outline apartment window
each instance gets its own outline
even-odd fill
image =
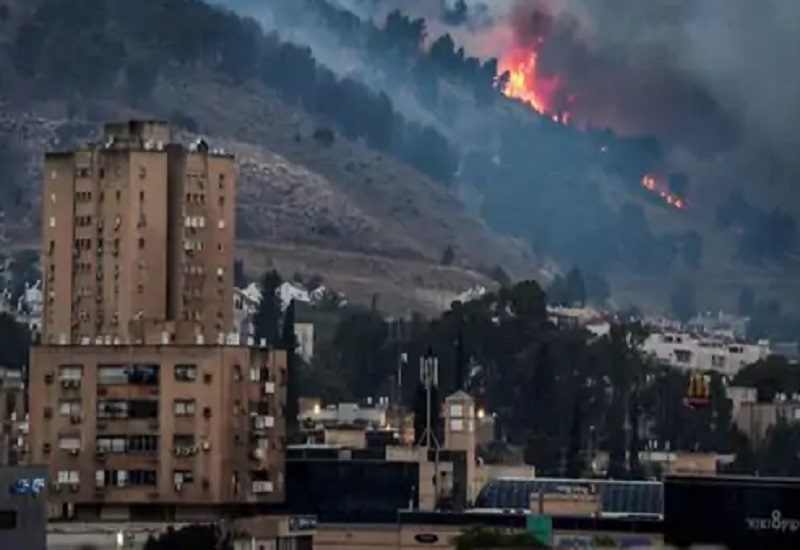
[[[127,446],[129,453],[139,453],[146,454],[158,452],[158,435],[133,435],[128,437]]]
[[[218,222],[218,228],[220,229],[224,229],[225,227],[225,223],[224,219],[220,219]]]
[[[104,485],[114,485],[119,487],[132,486],[155,486],[157,483],[157,474],[156,470],[105,470],[103,476]]]
[[[725,357],[720,355],[712,355],[712,367],[715,368],[724,368],[725,366]]]
[[[224,206],[225,202],[225,200],[224,196],[220,196],[218,200],[218,203],[220,207]]]
[[[154,364],[143,364],[123,365],[111,364],[111,365],[98,365],[98,385],[125,385],[129,384],[142,385],[151,385],[156,386],[159,382],[159,366]]]
[[[97,416],[100,418],[128,418],[130,411],[129,403],[127,401],[119,400],[102,400],[98,402],[97,409]]]
[[[225,181],[225,175],[223,174],[219,174],[218,181],[218,189],[223,189]]]
[[[139,170],[139,175],[140,179],[142,179],[146,178],[146,173],[147,175],[146,168],[147,167],[141,166]]]
[[[82,380],[83,365],[60,365],[59,368],[59,380]]]
[[[144,249],[145,247],[145,239],[143,238],[139,238],[138,241],[139,249]]]
[[[158,400],[132,400],[128,402],[129,410],[129,417],[135,419],[158,419]]]
[[[98,385],[127,385],[129,376],[127,367],[123,365],[98,365],[97,377]]]
[[[59,414],[62,416],[72,416],[81,414],[81,400],[61,400],[59,403]]]
[[[174,412],[176,416],[192,416],[195,414],[196,410],[195,400],[174,400]]]
[[[80,437],[72,436],[60,436],[58,442],[59,449],[70,451],[76,450],[80,450],[81,446],[81,442]]]
[[[188,434],[177,434],[173,436],[173,449],[177,451],[181,451],[185,450],[189,451],[193,450],[196,446],[195,439],[194,435]]]
[[[115,196],[116,194],[116,199],[118,202],[121,198],[121,192],[120,190],[116,190]]]
[[[98,452],[119,454],[117,453],[125,453],[127,449],[127,440],[126,436],[104,436],[96,438],[96,449]]]
[[[59,470],[57,473],[57,483],[62,484],[79,484],[80,480],[79,472],[75,470]]]
[[[173,480],[175,485],[178,486],[189,483],[193,483],[194,479],[193,472],[190,470],[173,470]]]
[[[692,356],[692,352],[688,350],[682,349],[678,349],[673,353],[675,353],[676,361],[680,363],[690,363]]]
[[[56,226],[56,220],[55,216],[50,216],[49,221],[49,227],[51,228],[55,228]]]
[[[188,382],[195,381],[197,377],[197,369],[196,365],[192,364],[179,364],[175,366],[175,380],[177,381]]]

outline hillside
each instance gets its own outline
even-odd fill
[[[24,99],[24,87],[32,85],[12,73],[5,81],[12,100],[0,103],[0,136],[13,146],[16,176],[11,204],[3,204],[5,246],[36,242],[40,206],[41,156],[44,150],[68,146],[95,136],[103,119],[162,116],[177,123],[181,138],[187,140],[199,132],[215,145],[236,153],[240,164],[238,227],[241,254],[252,277],[268,266],[277,266],[287,277],[296,272],[321,275],[327,284],[339,287],[353,298],[367,301],[376,292],[383,306],[396,310],[435,311],[447,306],[454,295],[476,284],[493,285],[485,274],[497,265],[517,276],[529,274],[534,264],[529,252],[512,240],[495,235],[481,221],[467,214],[449,190],[413,169],[334,132],[330,143],[312,137],[327,125],[279,99],[274,92],[257,83],[231,85],[207,70],[182,70],[161,74],[147,101],[135,102],[122,98],[115,88],[80,101],[37,90],[35,101]],[[443,252],[450,246],[456,252],[452,267],[439,266]]]
[[[171,119],[186,140],[198,134],[240,156],[241,170],[238,233],[251,275],[270,265],[335,279],[367,300],[374,292],[405,309],[434,309],[468,285],[492,283],[486,275],[500,267],[512,276],[545,276],[528,246],[541,258],[554,258],[564,270],[575,264],[609,279],[616,303],[667,310],[672,286],[679,280],[693,284],[699,308],[729,307],[745,285],[761,299],[776,295],[792,304],[800,287],[786,258],[798,246],[793,217],[780,210],[759,209],[740,199],[721,217],[721,202],[733,200],[728,194],[703,192],[693,184],[687,191],[692,208],[678,212],[642,187],[642,175],[664,168],[665,152],[654,136],[618,136],[607,130],[584,131],[555,121],[503,96],[495,87],[496,61],[470,58],[443,37],[426,50],[424,24],[395,14],[382,29],[330,10],[314,24],[329,26],[329,51],[340,39],[342,52],[328,51],[319,58],[371,59],[359,72],[340,74],[317,62],[317,52],[264,32],[258,23],[192,0],[151,0],[136,7],[121,0],[39,0],[29,3],[15,1],[0,30],[0,166],[10,175],[0,185],[9,200],[3,205],[5,236],[9,245],[36,241],[40,157],[44,149],[71,145],[94,135],[103,120],[141,116]],[[275,8],[278,29],[308,25],[305,9],[325,7],[324,0],[305,0]],[[683,175],[662,171],[658,189],[680,183]],[[439,265],[446,249],[453,249],[454,265]],[[173,20],[187,21],[176,33]]]

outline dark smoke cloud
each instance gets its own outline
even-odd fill
[[[795,151],[800,145],[800,134],[795,123],[800,119],[800,63],[795,59],[800,48],[800,0],[771,0],[767,3],[750,0],[648,0],[640,3],[627,0],[567,0],[531,1],[519,0],[505,15],[522,41],[545,31],[549,36],[541,52],[542,70],[553,73],[561,71],[578,96],[576,115],[590,122],[607,123],[626,129],[652,130],[680,142],[699,144],[722,138],[740,137],[745,141],[784,151]]]
[[[596,127],[610,127],[622,133],[654,133],[671,142],[685,144],[696,150],[716,149],[729,146],[738,131],[736,117],[719,103],[705,84],[675,64],[673,55],[653,42],[648,43],[647,36],[636,37],[633,47],[620,32],[626,28],[638,34],[642,29],[630,15],[612,0],[608,8],[598,9],[599,3],[544,1],[517,2],[508,16],[514,30],[514,40],[518,46],[538,50],[537,72],[541,75],[550,78],[557,76],[562,80],[561,98],[556,98],[556,102],[568,110],[576,123]],[[651,9],[650,15],[661,24],[680,19],[682,6],[667,3]],[[607,37],[602,34],[610,23],[615,32]],[[617,7],[621,11],[611,12],[606,10]]]

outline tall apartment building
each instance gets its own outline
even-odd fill
[[[233,331],[232,313],[236,174],[235,159],[200,140],[188,149],[172,141],[167,123],[134,121],[106,126],[101,140],[72,151],[48,153],[44,160],[43,251],[44,307],[41,342],[32,348],[30,372],[30,453],[35,463],[47,464],[51,478],[50,499],[62,516],[77,517],[185,519],[215,516],[225,509],[283,500],[283,453],[286,353],[242,340]]]

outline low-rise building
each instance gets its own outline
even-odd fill
[[[745,366],[770,355],[769,341],[763,341],[753,344],[717,337],[710,337],[675,331],[659,331],[649,334],[642,347],[643,351],[661,363],[678,368],[690,370],[715,371],[728,376],[732,376]]]
[[[286,428],[281,412],[285,403],[286,353],[259,347],[228,345],[145,345],[137,346],[43,346],[33,348],[30,387],[32,405],[30,447],[33,464],[48,464],[52,513],[58,517],[82,519],[134,518],[171,520],[215,517],[228,507],[282,501],[284,492],[282,439]]]

